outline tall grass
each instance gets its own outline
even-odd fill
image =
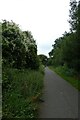
[[[67,81],[73,86],[80,91],[80,80],[78,79],[76,74],[74,70],[72,69],[67,68],[69,67],[64,66],[54,67],[50,66],[50,70],[51,69],[59,75],[65,80]]]
[[[3,70],[3,98],[2,103],[3,107],[2,108],[3,114],[3,118],[26,118],[24,119],[31,118],[36,118],[38,114],[37,112],[38,108],[38,102],[40,101],[38,101],[41,95],[42,90],[43,86],[44,69],[45,68],[41,67],[40,70],[36,71],[30,70],[20,70],[7,68]]]

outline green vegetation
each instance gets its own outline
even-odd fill
[[[55,72],[65,80],[67,81],[73,86],[80,91],[80,82],[77,77],[77,75],[76,77],[74,73],[76,72],[72,69],[69,69],[65,66],[54,67],[50,66],[49,68],[53,70]]]
[[[41,95],[43,86],[43,76],[44,76],[43,72],[43,68],[39,68],[41,69],[37,71],[36,70],[32,71],[34,70],[29,70],[23,69],[25,70],[20,70],[8,68],[4,68],[3,71],[3,87],[2,85],[3,89],[3,109],[2,107],[3,114],[3,118],[26,118],[24,119],[29,118],[36,118],[38,114],[37,109],[38,111],[38,105],[39,99]],[[41,72],[42,70],[42,74]]]
[[[13,21],[9,22],[10,21],[3,20],[2,25],[2,50],[3,64],[4,66],[11,67],[19,69],[28,68],[34,69],[38,69],[39,67],[39,60],[37,54],[37,46],[35,41],[30,31],[22,31],[19,27],[19,25],[15,24]]]
[[[77,2],[76,0],[71,0],[70,3],[70,8],[71,6],[70,12],[70,16],[69,14],[70,20],[69,18],[70,27],[71,25],[70,31],[69,33],[65,32],[62,37],[57,38],[55,41],[54,45],[52,45],[53,48],[52,49],[49,53],[48,65],[51,66],[53,66],[54,70],[55,71],[61,76],[68,81],[74,86],[80,90],[80,52],[79,54],[80,48],[80,1]]]
[[[48,59],[46,55],[40,54],[39,57],[40,60],[43,65],[46,66],[47,64]]]
[[[0,51],[2,48],[2,57],[0,63],[2,62],[2,79],[3,77],[2,84],[3,89],[2,93],[3,97],[2,101],[3,109],[3,118],[26,118],[24,119],[31,118],[36,118],[37,116],[38,104],[41,93],[43,86],[44,66],[42,66],[42,64],[52,66],[52,70],[53,69],[61,76],[68,81],[74,86],[78,89],[80,90],[80,52],[79,54],[80,48],[80,1],[76,2],[76,0],[71,0],[70,3],[71,8],[70,11],[70,18],[69,22],[71,26],[70,31],[69,33],[65,32],[61,38],[56,39],[52,49],[49,53],[49,58],[48,58],[44,55],[43,54],[38,56],[37,53],[37,46],[32,34],[30,31],[22,31],[17,24],[12,21],[10,22],[6,20],[3,20],[0,24]],[[78,88],[78,84],[79,82],[79,86]]]
[[[39,58],[37,54],[37,46],[35,41],[30,31],[22,31],[19,27],[19,25],[15,24],[13,21],[9,22],[10,21],[3,20],[2,24],[1,22],[2,30],[2,89],[3,87],[2,93],[3,97],[2,102],[2,116],[3,120],[5,118],[13,119],[11,118],[20,118],[24,119],[31,118],[37,118],[38,114],[38,109],[39,99],[41,96],[43,86],[44,68],[41,63]]]

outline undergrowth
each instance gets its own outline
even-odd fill
[[[2,95],[3,93],[2,106],[2,111],[3,115],[2,113],[3,118],[26,118],[24,119],[31,118],[37,118],[38,112],[37,114],[38,106],[39,99],[40,97],[42,92],[43,84],[44,71],[44,67],[40,67],[40,69],[41,70],[35,71],[28,69],[30,70],[23,69],[25,70],[20,70],[8,68],[4,68],[2,72],[3,72],[2,75],[3,82],[2,85],[3,90]]]
[[[67,66],[63,66],[55,67],[50,66],[50,70],[51,69],[59,75],[65,80],[67,81],[73,86],[80,91],[80,81],[77,76],[74,70],[73,69],[69,69]]]

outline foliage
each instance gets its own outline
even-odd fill
[[[39,58],[42,64],[46,66],[47,65],[47,61],[48,59],[46,55],[41,54],[40,53]]]
[[[39,70],[44,76],[45,72],[44,74],[45,69],[45,66],[44,65],[40,65]]]
[[[79,55],[80,47],[80,13],[79,15],[80,11],[80,2],[77,3],[76,0],[71,0],[70,4],[71,8],[70,13],[70,19],[69,23],[71,24],[71,31],[69,33],[65,32],[62,37],[59,38],[55,40],[55,44],[51,46],[54,48],[49,52],[49,54],[51,61],[49,60],[51,63],[49,63],[55,66],[62,66],[60,65],[64,66],[65,63],[68,67],[68,68],[73,69],[78,73],[79,76],[80,70],[80,53]]]
[[[37,55],[37,46],[33,37],[31,33],[32,32],[26,31],[22,31],[17,24],[15,24],[12,20],[11,22],[4,20],[3,19],[2,28],[2,46],[3,52],[2,50],[3,60],[3,64],[8,66],[10,67],[19,68],[17,69],[25,68],[38,69],[39,67],[39,61]]]
[[[3,118],[10,118],[8,119],[13,118],[21,118],[25,119],[29,118],[33,118],[37,117],[38,111],[37,113],[38,108],[38,104],[40,96],[41,96],[43,85],[43,76],[44,76],[42,72],[43,70],[41,67],[40,70],[36,71],[30,70],[29,69],[25,70],[26,69],[21,70],[10,68],[3,68],[3,81],[2,85],[3,89],[3,97],[2,101],[3,107],[2,109],[3,113]]]
[[[61,66],[57,67],[50,67],[50,69],[51,69],[57,73],[59,75],[65,80],[67,81],[73,86],[80,91],[80,82],[77,77],[76,75],[75,77],[75,71],[72,69],[67,68],[67,66]]]
[[[80,52],[79,54],[80,48],[80,1],[78,2],[75,1],[77,0],[71,0],[70,3],[71,8],[70,11],[70,17],[69,15],[70,19],[69,22],[71,26],[70,31],[69,33],[65,32],[61,38],[60,36],[57,40],[56,38],[54,45],[52,45],[53,48],[52,49],[49,53],[48,65],[53,67],[49,67],[52,69],[63,78],[66,80],[76,88],[79,90],[80,90]]]
[[[71,31],[75,31],[77,27],[77,1],[75,0],[70,0],[70,5],[71,9],[69,10],[70,14],[69,16],[70,18],[69,22],[71,26],[70,30],[71,28]]]
[[[47,63],[48,67],[49,66],[53,65],[53,57],[49,57],[51,58],[48,58]]]
[[[22,31],[19,27],[19,25],[15,24],[13,21],[9,22],[10,21],[2,20],[4,21],[0,24],[2,27],[2,70],[3,68],[2,73],[3,81],[2,79],[3,97],[2,101],[3,109],[2,107],[3,115],[3,119],[6,118],[12,119],[13,118],[23,118],[21,119],[33,118],[37,117],[38,111],[37,113],[39,98],[40,98],[43,86],[43,84],[44,68],[40,65],[40,61],[38,56],[37,53],[37,46],[35,41],[30,31]]]

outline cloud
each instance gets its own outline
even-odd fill
[[[12,20],[18,24],[19,24],[22,30],[28,30],[32,32],[34,39],[35,39],[38,46],[38,53],[40,53],[47,54],[51,48],[52,44],[53,44],[55,39],[62,35],[65,31],[69,31],[69,25],[67,21],[69,17],[68,18],[69,12],[69,1],[71,0],[0,0],[0,5],[1,3],[0,10],[0,19],[3,19]]]

